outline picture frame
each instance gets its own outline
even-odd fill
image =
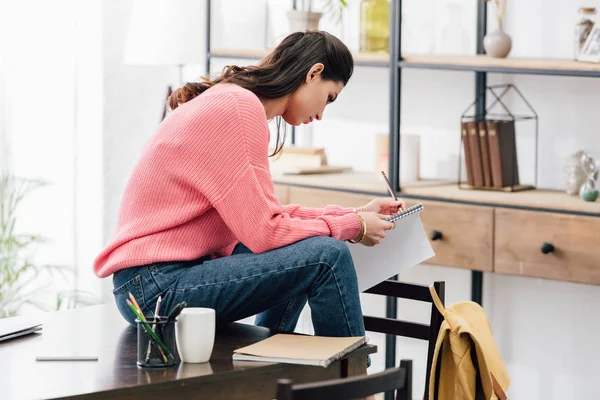
[[[593,27],[588,36],[583,46],[580,54],[577,60],[580,61],[596,62],[596,63],[600,62],[600,24],[596,23]]]

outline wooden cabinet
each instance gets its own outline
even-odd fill
[[[298,204],[305,207],[323,207],[334,204],[344,207],[359,207],[371,201],[376,196],[369,196],[347,192],[308,188],[289,186],[288,201],[289,204]]]
[[[538,210],[520,210],[508,207],[460,204],[450,202],[404,198],[408,206],[421,202],[424,208],[420,216],[436,255],[426,263],[469,269],[600,285],[600,218],[593,216],[583,216]],[[281,184],[275,184],[276,195],[283,204],[299,204],[305,207],[323,207],[331,203],[346,207],[357,207],[371,201],[377,195],[364,195],[342,190],[321,189]]]
[[[436,256],[426,262],[431,264],[457,267],[475,270],[492,271],[493,261],[493,239],[494,209],[490,207],[463,205],[430,201],[420,201],[412,199],[406,201],[408,207],[418,203],[424,204],[421,214],[421,220]]]
[[[505,209],[497,208],[495,212],[495,241],[494,272],[594,284],[600,284],[600,218],[544,212]]]
[[[286,185],[276,184],[274,186],[274,192],[275,196],[279,201],[282,204],[287,204],[289,203],[288,198],[289,200],[288,192],[289,194],[289,186]]]
[[[440,265],[487,271],[492,271],[493,253],[493,208],[461,205],[439,202],[428,201],[421,203],[425,206],[421,216],[424,228],[430,237],[432,246],[436,255],[428,263]],[[335,204],[346,207],[355,207],[366,204],[376,196],[361,195],[347,192],[289,186],[288,197],[288,203],[309,207],[323,207],[330,204]],[[407,207],[416,204],[416,200],[406,200]],[[432,237],[434,231],[441,232],[441,237]]]

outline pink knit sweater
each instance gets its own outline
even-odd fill
[[[360,231],[360,219],[348,208],[329,206],[323,209],[304,208],[297,205],[281,205],[275,197],[269,169],[268,149],[270,136],[264,107],[256,95],[245,89],[229,84],[214,87],[179,107],[163,121],[147,145],[128,182],[121,204],[116,231],[111,241],[94,261],[94,272],[99,277],[106,277],[121,269],[162,261],[193,260],[209,254],[214,258],[230,255],[237,243],[242,242],[255,253],[262,253],[313,236],[330,236],[340,240],[354,239]]]

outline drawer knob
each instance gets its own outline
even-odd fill
[[[555,249],[554,245],[550,243],[544,242],[541,247],[541,251],[543,254],[547,254],[553,252]]]
[[[431,239],[432,241],[441,240],[443,237],[443,233],[437,230],[433,230],[431,233]]]

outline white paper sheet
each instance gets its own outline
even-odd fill
[[[388,232],[386,237],[377,246],[369,247],[359,244],[347,244],[350,249],[357,273],[359,289],[362,292],[395,275],[427,260],[435,255],[422,225],[419,211],[396,221],[396,228]]]

